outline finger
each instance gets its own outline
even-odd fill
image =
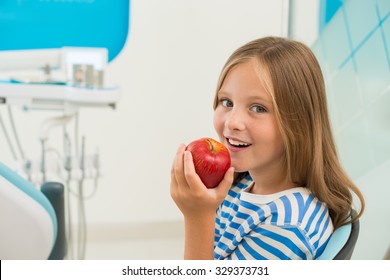
[[[232,185],[234,178],[234,167],[230,167],[225,174],[223,179],[222,180],[219,184],[217,188],[223,193],[227,194]]]
[[[184,174],[184,170],[183,155],[186,148],[187,147],[183,144],[181,144],[178,149],[176,153],[176,156],[173,164],[172,171],[178,186],[180,186],[184,184],[186,184],[186,182]]]
[[[183,151],[187,147],[183,144],[181,144],[178,148],[173,161],[171,169],[171,177],[170,192],[171,196],[174,200],[175,201],[180,195],[180,185],[179,180],[182,181],[184,180],[179,178],[184,177],[184,175],[180,175],[180,173],[183,173],[182,167],[179,166],[182,165],[183,157]]]
[[[187,181],[190,187],[191,188],[195,190],[198,189],[203,190],[206,188],[205,187],[199,176],[196,172],[191,152],[187,151],[185,151],[184,156],[184,174]]]
[[[173,170],[173,166],[172,165],[171,171],[171,175],[170,190],[170,194],[172,198],[176,197],[177,191],[177,186],[178,186],[175,174]]]
[[[172,163],[171,170],[171,176],[175,176],[175,169],[177,161],[177,158],[180,157],[181,152],[182,148],[183,147],[181,146],[185,144],[181,144],[180,145],[177,150],[173,161]]]
[[[180,152],[182,148],[181,146],[184,144],[180,144],[180,145],[177,150],[174,158],[172,163],[171,170],[171,178],[175,177],[175,172],[177,160],[178,157],[180,157]]]

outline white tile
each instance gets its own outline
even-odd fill
[[[353,66],[352,61],[351,61],[342,67],[332,81],[333,96],[335,111],[337,117],[338,127],[342,127],[344,125],[357,115],[363,110],[363,107],[360,89],[358,85],[358,81],[356,73]]]
[[[339,149],[342,163],[347,172],[352,178],[356,178],[368,172],[375,166],[374,162],[374,158],[369,136],[369,132],[367,127],[367,123],[366,116],[362,115],[352,121],[341,131],[337,137],[339,140]]]
[[[373,103],[366,109],[367,122],[368,126],[369,133],[369,137],[374,156],[375,165],[379,165],[386,161],[386,160],[390,159],[390,109],[390,85],[386,91]]]
[[[350,1],[347,1],[344,6],[346,17],[353,49],[357,47],[376,26],[378,24],[379,20],[378,16],[376,12],[376,5],[375,1],[359,0],[354,0]]]
[[[361,81],[364,103],[369,103],[381,94],[389,84],[390,78],[390,72],[384,44],[380,29],[377,29],[359,50],[355,53],[355,57],[357,68],[357,72]]]
[[[390,13],[390,1],[388,0],[377,0],[377,3],[380,16],[382,19]]]
[[[337,70],[344,61],[351,55],[352,51],[348,37],[347,29],[345,23],[344,14],[341,8],[332,19],[326,26],[321,34],[323,42],[325,56],[327,63],[329,67],[329,72],[332,73]]]

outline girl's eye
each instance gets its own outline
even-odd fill
[[[227,99],[223,99],[219,102],[221,102],[222,106],[227,107],[233,107],[233,102]]]
[[[263,113],[268,111],[262,106],[260,105],[255,105],[251,107],[251,111],[255,112],[256,113]]]

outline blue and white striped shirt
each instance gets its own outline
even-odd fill
[[[228,195],[219,208],[217,213],[214,243],[214,259],[316,259],[322,253],[333,231],[333,225],[326,205],[313,196],[307,188],[300,187],[290,189],[271,195],[258,195],[247,192],[253,182],[249,174],[239,182],[235,183],[229,191]]]

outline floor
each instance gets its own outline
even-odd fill
[[[182,245],[182,240],[168,239],[137,240],[133,240],[95,243],[88,243],[86,251],[86,259],[93,260],[100,260],[98,259],[111,260],[174,260],[183,258]]]
[[[184,232],[182,222],[161,222],[155,223],[132,225],[92,226],[88,226],[88,236],[85,248],[85,259],[90,260],[172,260],[183,259]],[[69,254],[68,259],[80,259],[75,245],[69,250],[74,252]]]

